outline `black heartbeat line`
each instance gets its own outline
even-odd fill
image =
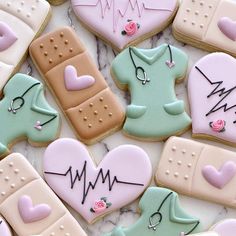
[[[223,109],[224,112],[228,112],[227,111],[232,109],[236,107],[236,104],[231,106],[228,106],[227,101],[225,104],[221,105],[219,104],[223,101],[236,89],[236,86],[233,87],[227,90],[226,89],[225,87],[221,88],[220,87],[223,83],[223,81],[212,82],[196,65],[195,67],[204,77],[211,85],[215,85],[215,87],[207,97],[208,98],[216,94],[218,94],[219,98],[221,98],[213,107],[206,115],[207,116],[221,109]],[[236,119],[235,121],[232,123],[236,123]],[[235,113],[236,115],[236,112]]]
[[[83,205],[90,190],[90,189],[94,190],[98,182],[101,176],[102,184],[105,184],[108,179],[108,183],[109,191],[111,191],[116,182],[116,184],[121,184],[139,186],[144,186],[144,184],[134,183],[132,182],[120,181],[115,175],[112,181],[110,170],[107,170],[106,174],[104,174],[102,167],[99,171],[96,178],[95,182],[93,184],[90,180],[87,187],[87,161],[85,161],[81,174],[77,169],[75,172],[76,173],[74,177],[73,178],[73,173],[72,166],[69,167],[67,171],[63,174],[64,173],[48,172],[43,172],[46,174],[62,176],[64,176],[64,177],[68,175],[70,176],[71,189],[73,189],[76,182],[77,181],[79,181],[79,183],[82,179],[83,177],[83,196],[82,203]]]

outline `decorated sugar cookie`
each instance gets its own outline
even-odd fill
[[[212,53],[199,60],[193,67],[190,73],[188,83],[188,92],[190,103],[192,122],[192,131],[194,137],[201,137],[209,139],[218,140],[231,145],[236,145],[236,120],[236,80],[234,76],[236,68],[236,60],[232,57],[223,53]]]
[[[156,1],[150,0],[71,0],[73,9],[79,20],[92,32],[112,46],[115,49],[119,51],[132,44],[136,44],[141,41],[159,32],[170,24],[178,8],[178,0],[160,0]]]
[[[183,0],[180,7],[173,24],[173,33],[176,39],[208,51],[223,51],[236,56],[236,17],[235,13],[236,9],[236,2],[233,0],[193,0]]]
[[[153,187],[149,187],[146,191],[140,201],[139,206],[141,210],[141,215],[137,222],[131,226],[127,228],[123,228],[119,227],[115,228],[112,233],[103,235],[106,236],[150,236],[155,235],[170,236],[180,236],[189,235],[200,231],[200,221],[196,218],[191,216],[184,211],[181,207],[179,202],[178,195],[174,192],[168,189]],[[207,235],[207,234],[203,236],[216,236],[214,235]]]
[[[0,36],[1,34],[0,43],[0,72],[1,76],[0,81],[0,95],[2,95],[2,90],[5,85],[12,75],[17,71],[27,55],[28,51],[28,47],[33,40],[37,36],[42,32],[50,18],[50,6],[47,1],[43,0],[23,0],[25,1],[17,0],[0,0]]]
[[[218,223],[211,228],[211,230],[216,232],[220,235],[218,236],[234,236],[236,232],[236,220],[234,219],[228,219],[224,220]]]
[[[17,74],[12,77],[3,90],[4,96],[0,102],[0,131],[0,156],[7,154],[12,145],[17,141],[22,139],[26,139],[33,145],[39,146],[47,144],[57,138],[59,131],[59,114],[54,109],[50,107],[45,98],[43,86],[41,82],[29,76],[22,74]]]
[[[11,230],[10,229],[8,225],[2,217],[0,215],[0,235],[3,236],[12,236]]]
[[[44,176],[49,186],[53,189],[55,193],[83,216],[90,224],[100,217],[108,213],[124,206],[136,199],[145,189],[148,185],[152,176],[152,170],[149,158],[145,152],[139,147],[131,145],[125,145],[117,147],[108,153],[96,168],[85,146],[76,140],[70,139],[59,139],[51,144],[46,150],[43,161],[43,166]]]
[[[122,89],[128,89],[131,94],[131,104],[127,106],[126,113],[126,120],[123,129],[126,134],[139,139],[150,140],[162,140],[172,135],[182,133],[190,127],[191,119],[185,111],[185,106],[184,101],[176,99],[174,88],[175,82],[181,82],[185,76],[188,64],[187,55],[180,50],[172,46],[164,44],[154,49],[142,49],[131,47],[125,50],[116,57],[112,64],[111,73],[117,84]]]
[[[201,199],[210,201],[230,207],[236,208],[235,196],[236,192],[234,187],[236,183],[236,154],[233,152],[213,146],[208,145],[191,140],[177,137],[170,137],[166,143],[160,160],[156,174],[156,183],[159,185],[170,188],[184,194]]]
[[[33,60],[52,92],[55,96],[58,103],[78,138],[86,144],[91,144],[100,140],[118,130],[122,127],[124,120],[124,111],[116,97],[108,86],[104,78],[91,58],[88,52],[85,48],[72,28],[68,27],[63,27],[47,34],[39,38],[32,43],[30,47],[30,54]]]

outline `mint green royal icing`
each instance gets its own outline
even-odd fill
[[[3,92],[4,96],[0,103],[0,155],[4,154],[4,153],[9,151],[7,146],[15,140],[22,137],[26,137],[30,142],[47,143],[53,141],[57,136],[60,122],[58,113],[53,109],[49,105],[45,99],[43,87],[42,83],[35,79],[29,76],[22,74],[17,74],[11,78],[4,88]],[[28,89],[29,90],[24,96],[24,104],[15,114],[9,110],[11,103],[14,98],[21,97]],[[36,129],[35,126],[38,120],[42,123],[46,122],[53,118],[56,117],[53,120],[43,126],[41,130]],[[21,104],[20,100],[17,100],[14,104],[15,109]],[[32,86],[33,86],[31,89],[29,89]]]
[[[106,236],[151,236],[155,235],[166,236],[179,236],[182,232],[186,235],[199,232],[201,231],[201,228],[199,220],[195,218],[184,212],[179,203],[178,195],[174,192],[168,189],[155,187],[149,187],[146,191],[140,201],[139,206],[142,212],[141,216],[136,223],[128,228],[117,227],[110,233],[103,235]],[[160,208],[159,212],[161,213],[162,219],[156,215],[152,217],[150,223],[150,217]],[[149,227],[151,223],[153,227]],[[153,228],[155,224],[155,231]]]
[[[126,49],[117,56],[113,62],[111,70],[115,80],[123,87],[128,87],[131,94],[131,103],[127,108],[126,114],[127,118],[123,128],[125,132],[132,136],[143,138],[156,140],[168,137],[176,134],[190,126],[191,122],[190,118],[184,109],[184,102],[177,100],[174,89],[175,83],[179,79],[184,77],[187,69],[188,62],[187,55],[177,48],[164,44],[159,47],[152,49],[140,49],[133,47]],[[147,77],[150,81],[143,82],[136,78],[136,75],[134,63],[135,63],[136,67],[141,67],[145,70]],[[138,74],[141,78],[145,77],[139,69]],[[171,55],[173,63],[171,63]],[[130,55],[131,51],[132,58]],[[132,61],[133,57],[134,64]]]

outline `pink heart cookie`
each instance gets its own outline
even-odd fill
[[[178,6],[178,0],[163,0],[158,1],[148,0],[72,0],[72,6],[76,15],[90,30],[110,44],[119,51],[131,44],[136,44],[140,39],[144,39],[159,32],[169,24],[174,16]]]
[[[236,145],[236,82],[235,78],[236,64],[236,60],[232,57],[224,53],[212,53],[199,60],[192,69],[189,76],[188,85],[188,90],[192,120],[192,131],[194,137],[207,137],[215,140],[219,140],[231,145]]]
[[[220,235],[218,236],[235,236],[236,232],[236,220],[234,219],[227,219],[225,220],[221,222],[220,222],[211,228],[211,230],[216,232]]]
[[[152,174],[152,170],[149,158],[145,152],[139,147],[131,145],[124,145],[116,148],[108,153],[101,162],[98,167],[95,166],[85,146],[77,140],[69,139],[59,139],[51,144],[47,149],[44,156],[43,163],[44,177],[51,188],[65,201],[77,211],[91,224],[99,217],[124,206],[136,199],[145,189],[148,185],[151,179]]]
[[[16,35],[9,26],[5,23],[4,22],[0,22],[0,52],[1,52],[7,49],[13,44],[14,44],[17,39],[17,37]]]
[[[64,75],[65,85],[67,90],[72,91],[78,91],[84,89],[85,89],[91,86],[95,83],[95,79],[91,76],[89,75],[77,76],[77,72],[75,67],[70,65],[69,65],[65,68]]]
[[[202,173],[204,177],[209,183],[215,187],[220,189],[224,188],[225,185],[229,183],[236,174],[236,163],[232,162],[233,161],[229,161],[225,163],[224,163],[222,167],[218,170],[213,166],[212,165],[208,165],[203,168]]]
[[[0,216],[0,235],[3,236],[12,236],[12,234],[9,228],[9,227],[3,218]]]
[[[236,21],[234,21],[227,17],[223,17],[219,20],[218,25],[218,26],[222,33],[226,35],[225,36],[234,41],[236,41]]]
[[[31,198],[28,196],[25,195],[21,197],[18,202],[18,209],[22,219],[25,223],[32,223],[44,219],[50,215],[51,213],[51,207],[46,204],[40,204],[33,206],[33,204]]]

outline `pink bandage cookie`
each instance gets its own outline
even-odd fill
[[[147,154],[139,147],[132,145],[123,145],[116,148],[108,153],[96,168],[85,146],[77,140],[65,138],[54,141],[46,150],[43,161],[43,166],[44,176],[47,182],[57,195],[65,201],[77,211],[91,224],[100,217],[124,206],[136,199],[141,194],[142,194],[151,181],[152,173],[151,163]]]
[[[188,92],[190,104],[192,120],[192,127],[193,137],[197,137],[218,140],[227,144],[236,145],[236,82],[234,77],[236,69],[236,59],[224,53],[212,53],[199,60],[193,67],[189,75],[188,84]]]
[[[0,162],[0,213],[12,227],[17,234],[17,235],[22,236],[38,235],[42,236],[55,235],[59,236],[72,235],[84,236],[86,235],[80,226],[49,187],[46,184],[34,169],[22,155],[14,153],[8,156]],[[0,226],[0,233],[1,231],[1,224]]]
[[[71,0],[73,10],[80,21],[92,32],[112,46],[116,50],[120,51],[128,46],[136,44],[152,36],[161,31],[170,24],[178,8],[179,2],[178,0],[158,0],[156,1],[150,0],[81,0]]]
[[[183,0],[181,4],[178,12],[173,24],[173,33],[175,37],[179,40],[200,48],[211,51],[224,51],[232,55],[236,55],[236,17],[235,13],[236,9],[236,2],[233,0],[204,0],[206,1],[198,0]]]
[[[0,81],[0,95],[1,91],[8,80],[18,69],[23,62],[27,54],[30,43],[42,32],[46,25],[50,17],[50,5],[44,0],[29,0],[25,1],[15,0],[0,0],[0,36],[1,34],[0,43],[0,72],[1,76]]]
[[[173,137],[166,142],[156,174],[156,181],[158,185],[167,187],[177,191],[180,193],[232,207],[236,207],[236,201],[235,197],[236,191],[234,187],[236,183],[236,154],[230,151],[183,138]]]

